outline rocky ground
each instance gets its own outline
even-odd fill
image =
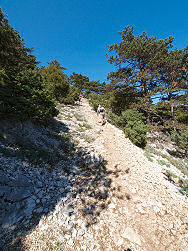
[[[90,107],[87,100],[83,100],[81,105],[73,106],[65,106],[59,105],[60,113],[51,125],[41,128],[29,124],[14,124],[14,127],[10,122],[3,122],[1,126],[0,165],[0,201],[1,205],[0,218],[0,245],[2,250],[130,250],[169,250],[188,250],[188,198],[182,193],[177,183],[168,180],[161,165],[156,161],[151,162],[144,156],[144,151],[135,146],[124,136],[123,132],[108,123],[101,126],[94,111]],[[187,178],[173,165],[173,172],[177,172],[183,179]]]

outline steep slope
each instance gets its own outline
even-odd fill
[[[65,106],[59,105],[60,113],[56,119],[65,125],[72,137],[72,141],[76,145],[75,150],[68,154],[66,160],[57,161],[51,174],[51,182],[40,199],[47,198],[50,191],[49,201],[59,193],[53,208],[44,212],[43,208],[37,222],[30,229],[25,232],[26,236],[21,238],[21,247],[25,250],[125,250],[150,250],[187,250],[188,239],[188,199],[180,193],[175,184],[170,183],[163,174],[161,166],[148,161],[143,151],[131,143],[120,130],[108,123],[103,126],[99,124],[96,113],[90,107],[87,100],[83,99],[82,104],[75,106]],[[63,146],[61,144],[57,148],[60,152]]]
[[[96,114],[89,105],[87,100],[83,100],[81,107],[76,108],[76,114],[71,111],[68,116],[75,114],[78,120],[84,117],[87,124],[91,126],[87,134],[87,143],[86,138],[82,140],[75,129],[75,125],[70,121],[67,124],[75,138],[80,141],[79,146],[86,147],[90,151],[95,151],[98,155],[102,155],[106,163],[107,171],[112,182],[109,194],[108,195],[107,204],[103,203],[104,209],[97,218],[95,224],[90,224],[87,222],[93,223],[91,219],[80,215],[81,225],[74,229],[69,236],[61,236],[60,247],[69,250],[166,250],[187,250],[187,244],[188,231],[187,227],[188,219],[188,201],[186,197],[180,194],[176,186],[165,179],[161,167],[148,161],[144,155],[142,150],[133,145],[124,135],[121,131],[108,123],[102,127],[98,122]],[[33,247],[33,238],[35,243],[39,242],[35,231],[26,239],[26,243],[31,241]],[[65,122],[65,118],[62,113],[59,119]],[[94,212],[91,212],[92,217]],[[55,250],[54,245],[52,250]]]

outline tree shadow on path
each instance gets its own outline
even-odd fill
[[[15,120],[5,120],[0,122],[0,192],[0,246],[1,250],[24,250],[23,241],[24,236],[31,232],[38,224],[41,218],[54,212],[57,204],[61,206],[62,216],[65,220],[73,214],[77,215],[81,214],[86,220],[87,227],[95,223],[100,215],[101,211],[105,209],[108,202],[109,191],[111,183],[109,176],[110,172],[106,171],[106,163],[101,155],[96,156],[92,154],[85,148],[80,148],[76,147],[71,138],[67,126],[61,122],[54,119],[46,126],[37,126],[29,122],[22,123]]]

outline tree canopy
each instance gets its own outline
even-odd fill
[[[11,116],[17,117],[21,119],[31,119],[39,121],[53,116],[57,114],[57,110],[55,108],[55,104],[42,78],[39,70],[37,67],[36,57],[33,55],[31,55],[32,50],[26,47],[23,41],[18,32],[11,27],[8,23],[8,20],[0,8],[0,117],[7,117]]]
[[[67,68],[62,67],[59,62],[55,59],[49,63],[48,67],[42,69],[41,72],[44,79],[47,83],[47,85],[49,88],[52,94],[53,98],[54,98],[59,101],[64,97],[66,97],[67,93],[68,93],[69,85],[68,79],[64,71]]]
[[[8,20],[0,8],[0,68],[3,68],[10,71],[13,69],[19,71],[23,69],[30,68],[34,69],[37,65],[36,58],[35,56],[31,54],[32,51],[33,50],[27,47],[26,48],[23,38],[21,38],[18,32],[8,24]]]
[[[136,89],[140,97],[140,106],[147,114],[147,118],[149,118],[149,114],[153,112],[151,109],[152,99],[156,99],[156,95],[163,101],[166,99],[169,103],[172,118],[173,116],[173,109],[174,101],[182,103],[182,99],[185,103],[185,93],[187,89],[187,48],[180,50],[172,50],[173,44],[173,37],[171,36],[163,40],[155,37],[150,37],[144,32],[140,35],[134,36],[134,27],[125,26],[125,30],[118,33],[121,35],[122,39],[119,44],[116,43],[109,46],[110,55],[108,55],[108,62],[115,65],[116,70],[108,74],[108,79],[110,79],[113,86],[117,86],[118,85]]]
[[[72,85],[73,85],[79,89],[81,93],[82,91],[83,93],[83,91],[86,87],[89,82],[89,78],[88,77],[81,74],[80,74],[73,72],[70,76],[70,78],[69,78]]]

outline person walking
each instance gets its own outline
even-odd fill
[[[104,107],[99,104],[97,111],[97,115],[99,118],[99,123],[102,123],[103,126],[105,123],[105,117],[106,111]]]
[[[80,92],[79,101],[81,103],[83,96]]]

